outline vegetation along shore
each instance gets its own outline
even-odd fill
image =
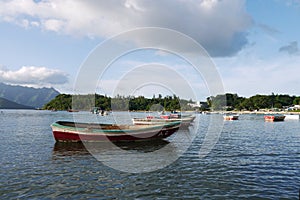
[[[164,110],[168,111],[177,110],[189,111],[187,110],[208,111],[238,111],[242,113],[247,113],[251,112],[258,113],[279,112],[283,111],[290,112],[300,112],[300,96],[292,96],[285,94],[278,94],[264,95],[258,94],[249,98],[241,97],[236,94],[227,93],[223,95],[211,96],[206,98],[206,101],[196,103],[190,100],[181,99],[175,95],[162,97],[160,94],[156,97],[154,94],[152,98],[147,98],[143,96],[136,97],[130,96],[122,96],[110,97],[103,95],[95,94],[81,95],[59,94],[51,101],[44,105],[43,109],[50,110],[67,110],[72,108],[72,100],[76,105],[76,109],[81,110],[89,110],[95,106],[105,110],[145,111],[153,110],[158,111]]]

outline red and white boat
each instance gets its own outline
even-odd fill
[[[233,120],[238,120],[239,116],[240,115],[224,115],[223,118],[224,116],[224,120],[232,121]]]
[[[264,117],[265,121],[275,122],[276,121],[284,121],[285,117],[284,115],[265,115]]]
[[[141,141],[166,138],[170,136],[180,128],[180,122],[172,122],[164,124],[152,125],[128,125],[106,124],[86,123],[82,123],[66,121],[57,121],[51,125],[52,130],[53,134],[55,140],[61,142],[78,142],[83,141],[90,142],[113,141]]]

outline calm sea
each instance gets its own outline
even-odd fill
[[[1,126],[0,131],[0,149],[1,159],[0,172],[0,199],[111,199],[298,199],[300,186],[300,120],[293,120],[273,123],[264,121],[262,115],[241,115],[238,121],[225,122],[223,129],[215,145],[207,156],[203,158],[199,157],[199,152],[209,125],[214,126],[210,122],[211,115],[198,115],[194,127],[198,126],[196,135],[190,135],[189,130],[182,130],[175,134],[190,138],[190,143],[186,151],[180,148],[186,144],[186,140],[173,140],[172,137],[163,142],[118,144],[119,147],[130,154],[138,156],[150,152],[154,152],[167,146],[169,146],[157,156],[162,164],[166,161],[167,166],[153,171],[153,162],[148,159],[136,166],[137,172],[141,167],[151,169],[150,172],[136,173],[128,173],[126,169],[129,158],[119,156],[112,165],[125,169],[121,171],[107,165],[106,161],[110,160],[109,155],[114,156],[110,148],[105,148],[105,143],[99,148],[99,144],[93,144],[89,147],[97,150],[106,153],[106,160],[101,161],[90,153],[83,144],[56,144],[52,135],[50,124],[58,120],[73,120],[74,116],[83,121],[95,121],[95,116],[86,112],[73,113],[63,112],[12,110],[1,110],[0,115]],[[131,122],[126,113],[116,113],[119,122],[127,123]],[[110,122],[116,119],[110,115],[96,118],[102,122]],[[174,155],[179,155],[179,158],[170,163],[167,162]],[[134,113],[135,116],[143,116],[145,113]]]

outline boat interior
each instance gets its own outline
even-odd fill
[[[81,123],[66,121],[59,121],[55,123],[63,126],[80,128],[95,129],[112,130],[117,130],[134,129],[149,128],[150,126],[154,126],[152,125],[126,125],[110,124],[106,124],[88,123]]]

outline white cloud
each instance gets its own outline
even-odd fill
[[[260,59],[256,57],[250,58],[243,57],[239,57],[238,63],[236,63],[237,58],[230,58],[226,61],[217,61],[223,63],[223,67],[220,67],[220,72],[222,76],[224,84],[225,91],[230,92],[237,93],[241,96],[251,96],[257,94],[271,94],[272,92],[282,94],[299,95],[300,91],[298,85],[300,85],[299,74],[299,70],[300,56],[292,56],[279,54],[271,60],[267,59]]]
[[[232,55],[242,49],[247,42],[247,30],[252,23],[252,19],[247,13],[245,9],[245,1],[241,0],[229,0],[225,1],[209,0],[164,0],[160,1],[134,0],[109,1],[103,0],[76,1],[70,0],[63,1],[59,0],[46,0],[35,3],[34,1],[11,0],[0,2],[0,17],[5,21],[23,25],[24,26],[35,26],[40,23],[43,29],[57,32],[65,34],[106,38],[124,31],[140,27],[160,27],[173,29],[186,34],[193,38],[205,47],[213,56],[225,56]]]
[[[57,32],[61,31],[63,29],[64,23],[63,21],[54,19],[48,19],[50,20],[45,20],[43,23],[43,25],[45,29]]]
[[[121,95],[129,95],[134,96],[143,95],[151,98],[153,94],[165,94],[171,95],[175,94],[180,97],[197,99],[195,94],[193,93],[194,85],[193,83],[172,67],[166,65],[151,63],[149,63],[144,65],[140,65],[128,71],[125,75],[120,78],[113,80],[111,79],[101,80],[98,85],[99,89],[112,96]]]
[[[201,100],[205,97],[210,96],[206,83],[201,74],[197,72],[193,66],[180,59],[170,62],[168,60],[162,61],[158,63],[152,60],[144,59],[148,61],[128,60],[124,60],[120,60],[114,63],[107,68],[97,83],[96,92],[113,96],[117,94],[122,95],[132,95],[134,96],[143,95],[151,98],[153,94],[172,95],[174,93],[184,99],[197,99]],[[93,93],[95,92],[95,86],[85,84],[89,84],[93,81],[82,81],[85,86],[83,90],[84,92]],[[192,93],[195,92],[195,95]]]
[[[18,70],[14,71],[3,68],[0,68],[0,82],[3,82],[11,84],[28,85],[36,87],[52,86],[55,85],[64,84],[68,82],[67,74],[59,70],[46,68],[46,67],[24,66]]]

